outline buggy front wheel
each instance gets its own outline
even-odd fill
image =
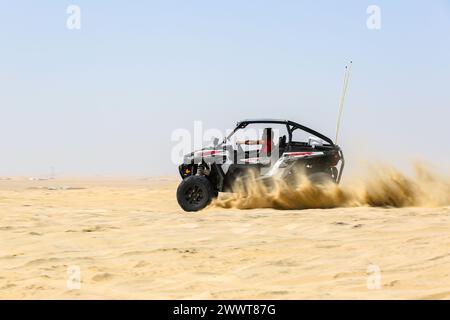
[[[178,187],[177,192],[177,200],[182,209],[189,212],[202,210],[204,208],[209,205],[213,197],[215,197],[215,191],[209,180],[203,176],[189,176],[182,181]]]

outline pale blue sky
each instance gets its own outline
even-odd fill
[[[149,175],[176,174],[175,166],[170,162],[171,132],[177,128],[193,129],[193,120],[202,120],[206,128],[230,128],[238,119],[260,117],[287,118],[310,126],[333,137],[344,66],[351,58],[354,64],[342,126],[341,141],[349,163],[374,156],[386,161],[420,157],[439,163],[448,163],[450,152],[447,140],[450,136],[450,1],[256,1],[86,1],[44,1],[0,0],[0,7],[0,125],[0,175],[37,175],[47,173],[53,165],[59,174]],[[71,3],[81,7],[81,30],[68,30],[66,9]],[[366,7],[373,4],[381,8],[381,30],[368,30]]]

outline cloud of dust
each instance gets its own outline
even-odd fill
[[[332,183],[320,185],[314,185],[308,180],[300,177],[295,187],[289,186],[282,181],[275,181],[273,187],[268,187],[254,176],[245,180],[237,180],[233,189],[236,193],[222,194],[213,202],[213,206],[228,208],[248,209],[257,208],[298,209],[349,207],[367,206],[378,207],[406,207],[410,206],[429,207],[450,205],[450,179],[446,177],[433,172],[422,164],[415,164],[414,169],[414,174],[410,177],[391,167],[384,165],[370,166],[365,177],[356,179],[349,179],[339,185]]]

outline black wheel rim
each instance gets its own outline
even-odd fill
[[[189,204],[194,205],[198,204],[202,201],[204,197],[204,193],[202,189],[199,186],[195,185],[190,187],[186,190],[185,195],[186,200]]]

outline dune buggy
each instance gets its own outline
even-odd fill
[[[177,190],[177,199],[180,206],[186,211],[197,211],[206,207],[219,192],[232,192],[234,183],[238,178],[248,176],[250,172],[264,181],[270,181],[275,178],[291,183],[295,180],[296,173],[300,171],[314,183],[322,183],[327,180],[336,183],[340,182],[344,166],[344,156],[339,146],[335,145],[331,139],[316,131],[295,122],[287,120],[269,119],[255,119],[238,122],[234,130],[221,142],[216,137],[211,146],[185,155],[179,170],[182,180]]]

